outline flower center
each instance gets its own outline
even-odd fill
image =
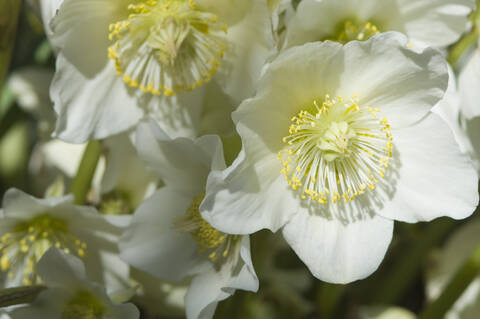
[[[128,193],[120,190],[114,190],[102,196],[101,202],[99,207],[99,211],[103,214],[110,215],[120,215],[133,214],[134,210],[131,203]]]
[[[341,22],[337,28],[337,32],[332,36],[327,37],[323,40],[330,40],[338,42],[344,44],[354,40],[364,41],[375,35],[380,33],[376,25],[369,21],[365,22],[360,22],[353,20],[346,20],[348,21]]]
[[[193,0],[146,0],[128,6],[132,13],[126,19],[110,25],[110,40],[116,40],[114,44],[110,46],[108,54],[110,58],[114,59],[117,72],[129,86],[140,88],[143,92],[147,92],[157,95],[163,94],[169,96],[181,90],[191,90],[209,81],[216,71],[220,64],[220,60],[226,48],[222,38],[218,35],[220,31],[226,31],[226,27],[218,22],[217,16],[211,13],[198,10]]]
[[[62,319],[102,319],[106,311],[105,306],[93,295],[90,292],[81,290],[75,294],[73,298],[70,300],[62,314]]]
[[[85,256],[86,244],[73,235],[68,232],[68,226],[65,221],[51,216],[47,213],[37,216],[31,220],[17,224],[11,231],[4,234],[0,239],[0,250],[2,254],[0,261],[0,269],[3,271],[9,271],[8,275],[10,279],[15,278],[16,274],[23,274],[22,280],[25,285],[33,284],[37,279],[35,272],[35,264],[52,245],[60,249],[67,253],[73,253],[79,257]]]
[[[325,205],[329,200],[334,203],[342,198],[347,202],[364,193],[366,189],[373,190],[379,181],[378,177],[383,178],[386,170],[389,166],[389,160],[392,155],[392,141],[391,128],[386,118],[378,119],[379,110],[360,105],[357,96],[348,102],[344,102],[342,98],[332,99],[327,95],[323,103],[319,104],[313,100],[313,106],[301,111],[291,119],[293,123],[289,128],[289,134],[282,139],[286,146],[279,152],[278,157],[284,167],[281,171],[285,176],[290,186],[295,190],[299,190],[303,199],[310,198]]]
[[[178,228],[185,232],[189,232],[198,243],[200,252],[206,251],[210,260],[214,262],[218,261],[219,257],[224,258],[228,257],[231,247],[236,241],[238,236],[225,234],[214,228],[202,218],[199,211],[199,207],[205,196],[205,194],[198,194],[192,201],[184,217],[177,224]]]

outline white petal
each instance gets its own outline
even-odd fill
[[[215,134],[227,136],[235,134],[235,127],[231,118],[231,114],[237,105],[232,100],[219,86],[216,82],[211,82],[206,86],[206,90],[203,102],[203,112],[200,120],[199,135],[200,136],[208,134]]]
[[[275,232],[287,222],[291,215],[296,212],[298,204],[280,171],[281,165],[276,156],[272,155],[255,163],[245,160],[243,151],[230,168],[222,172],[212,172],[208,177],[206,196],[200,208],[202,216],[214,227],[224,232],[234,234],[248,234],[266,228]]]
[[[480,51],[478,48],[470,58],[468,62],[464,67],[460,74],[459,79],[459,89],[461,96],[461,112],[469,119],[480,115],[480,92],[478,88],[480,87]]]
[[[428,221],[441,216],[447,216],[457,219],[461,219],[470,215],[475,209],[478,203],[478,176],[471,162],[466,155],[461,153],[451,131],[446,123],[434,113],[431,113],[421,121],[409,127],[392,131],[395,151],[393,155],[394,161],[399,161],[398,168],[392,168],[392,176],[387,182],[392,189],[392,193],[385,196],[390,199],[383,201],[383,208],[377,213],[383,216],[397,220],[411,222]]]
[[[442,99],[432,110],[432,112],[440,116],[448,125],[452,131],[462,153],[473,154],[474,150],[472,145],[462,124],[462,118],[460,112],[460,99],[456,84],[457,79],[450,65],[448,69],[449,73],[449,78],[447,91]]]
[[[159,127],[151,123],[143,123],[137,127],[137,147],[140,157],[147,162],[148,167],[157,172],[159,176],[168,185],[198,193],[203,192],[208,174],[211,169],[222,169],[226,166],[223,161],[223,151],[221,142],[218,136],[205,136],[195,141],[185,138],[170,139]]]
[[[245,16],[251,8],[253,0],[196,0],[195,2],[202,11],[206,11],[214,13],[218,17],[220,21],[229,25],[235,25],[240,22],[245,18]]]
[[[39,275],[48,285],[55,286],[70,286],[74,287],[86,279],[85,268],[81,260],[71,255],[66,254],[54,247],[52,247],[46,252],[37,264],[36,268]]]
[[[5,194],[3,200],[3,205],[5,217],[21,218],[28,219],[37,214],[46,212],[59,205],[68,205],[73,203],[73,196],[55,197],[44,199],[39,199],[29,195],[15,188],[10,188]]]
[[[383,259],[392,238],[393,226],[393,221],[376,215],[370,216],[364,215],[359,219],[348,222],[342,222],[337,218],[328,219],[323,216],[315,215],[305,209],[293,217],[283,228],[283,234],[286,240],[306,265],[315,277],[326,282],[345,284],[368,276],[376,270]]]
[[[207,259],[198,253],[198,245],[192,236],[188,233],[183,233],[175,227],[175,222],[185,214],[192,199],[165,187],[157,192],[140,206],[135,213],[131,225],[121,238],[120,243],[121,258],[133,266],[150,273],[161,279],[169,281],[178,281],[200,269],[204,269]]]
[[[238,253],[241,254],[241,258],[236,262],[224,264],[219,271],[213,270],[196,276],[192,281],[185,298],[185,305],[188,319],[208,319],[212,318],[218,302],[231,296],[238,289],[257,292],[258,288],[258,280],[252,266],[250,255],[250,246],[248,236],[244,236],[241,241]]]
[[[108,38],[110,24],[120,20],[128,15],[127,5],[131,1],[125,0],[119,0],[115,1],[105,0],[64,0],[56,16],[52,21],[51,27],[54,32],[50,39],[54,47],[60,48],[62,53],[70,63],[74,65],[85,77],[93,77],[104,68],[107,61],[107,48],[111,44]]]
[[[377,27],[381,27],[385,22],[392,18],[398,11],[394,0],[365,0],[361,1],[355,0],[325,0],[321,1],[315,0],[303,0],[298,6],[294,16],[287,26],[286,44],[288,48],[295,45],[300,45],[309,42],[320,41],[337,33],[338,24],[353,18],[364,22],[368,21],[378,23]]]
[[[230,95],[237,104],[254,94],[256,85],[262,68],[266,60],[273,52],[275,44],[272,32],[271,17],[266,1],[246,0],[242,0],[247,7],[245,15],[240,21],[233,26],[229,27],[226,36],[229,46],[224,56],[223,64],[214,78],[219,85],[224,88],[226,93]],[[230,11],[239,11],[238,7],[230,6]],[[223,0],[218,2],[228,2]]]
[[[480,117],[475,117],[465,121],[465,130],[472,146],[472,149],[469,150],[469,154],[470,154],[478,171],[480,172]],[[467,143],[464,144],[467,145]]]
[[[138,156],[136,150],[132,144],[127,134],[121,134],[105,140],[104,144],[108,149],[106,157],[106,168],[102,180],[101,190],[103,194],[116,190],[120,190],[128,194],[128,201],[132,208],[136,208],[143,200],[147,194],[147,192],[156,182],[158,178],[148,170]],[[117,218],[122,216],[112,216]]]
[[[64,0],[37,0],[38,3],[40,7],[41,16],[44,27],[47,35],[50,36],[52,35],[52,32],[50,23],[53,17],[56,15],[57,11],[60,7]]]
[[[345,98],[350,98],[356,94],[360,95],[358,103],[380,109],[380,116],[386,116],[393,128],[407,126],[421,119],[443,96],[448,84],[448,74],[446,61],[439,52],[429,48],[418,54],[407,48],[407,38],[396,32],[388,32],[373,37],[367,41],[360,42],[356,41],[350,42],[344,46],[345,64],[337,93]]]
[[[347,20],[356,20],[362,22],[373,22],[381,32],[394,31],[400,31],[407,35],[412,42],[424,46],[442,47],[455,42],[468,27],[468,16],[474,7],[474,0],[427,0],[423,1],[411,0],[321,0],[303,0],[298,7],[295,15],[287,27],[287,47],[320,40],[336,35],[339,24]]]
[[[148,114],[150,118],[154,119],[164,132],[172,138],[184,137],[193,139],[198,136],[199,124],[203,109],[203,104],[206,97],[206,92],[213,82],[189,92],[180,92],[173,96],[158,96],[150,94],[144,94],[139,101],[140,105],[147,105]]]
[[[80,72],[61,54],[57,58],[57,70],[51,88],[51,97],[54,102],[54,107],[59,117],[57,121],[55,136],[69,142],[80,143],[90,139],[100,139],[127,130],[136,124],[143,115],[144,111],[137,105],[136,97],[126,87],[121,78],[117,77],[113,62],[107,63],[103,69],[92,78]]]
[[[136,319],[140,318],[140,313],[136,306],[133,304],[129,303],[127,304],[122,304],[114,305],[113,309],[111,309],[112,314],[112,318],[125,319]]]
[[[29,319],[33,318],[38,319],[62,319],[62,313],[72,295],[63,289],[54,288],[50,288],[40,293],[40,294],[33,303],[14,309],[11,313],[12,319]],[[52,302],[53,299],[56,302]]]
[[[412,41],[426,46],[443,47],[456,42],[467,29],[469,24],[468,16],[475,7],[475,2],[472,0],[426,0],[422,1],[414,0],[397,0],[398,14],[391,17],[386,26],[392,30],[396,30],[404,32]]]
[[[327,94],[334,95],[337,90],[340,76],[343,70],[343,56],[342,47],[339,43],[327,42],[325,43],[312,43],[299,47],[295,47],[283,52],[269,65],[259,82],[257,95],[253,98],[244,101],[232,115],[233,120],[237,125],[237,129],[245,146],[248,156],[254,156],[253,152],[249,151],[249,140],[246,136],[248,132],[242,126],[256,133],[263,143],[268,146],[268,150],[276,154],[283,145],[282,139],[288,132],[292,116],[297,115],[303,105],[311,105],[314,100],[322,98]]]

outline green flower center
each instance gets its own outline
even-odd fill
[[[229,255],[232,244],[236,242],[238,236],[229,235],[221,232],[213,227],[206,221],[202,217],[199,210],[200,205],[204,198],[205,194],[200,194],[195,196],[187,210],[185,215],[177,224],[179,229],[185,232],[189,232],[199,245],[199,251],[202,252],[206,251],[210,260],[214,262],[217,262],[219,258],[225,258]]]
[[[131,12],[127,19],[111,24],[109,39],[116,42],[109,48],[108,56],[115,61],[117,72],[128,85],[156,95],[174,95],[177,91],[186,90],[192,90],[210,80],[217,70],[226,47],[219,33],[226,31],[226,26],[219,23],[216,15],[199,10],[193,0],[148,0],[134,3],[128,7]]]
[[[289,185],[295,190],[300,192],[303,199],[309,198],[325,205],[329,200],[336,204],[342,197],[346,203],[369,189],[373,190],[378,182],[378,178],[383,178],[389,166],[389,160],[392,155],[392,140],[391,129],[386,118],[378,119],[379,110],[366,106],[361,105],[356,97],[346,103],[341,97],[332,100],[327,94],[322,104],[313,101],[312,105],[301,111],[291,119],[292,123],[289,128],[289,134],[283,138],[284,147],[277,155],[283,166],[281,173],[285,175]]]
[[[89,292],[83,290],[76,293],[74,297],[70,300],[62,314],[62,319],[102,319],[106,312],[106,307],[93,295]]]
[[[117,190],[115,190],[102,196],[100,205],[99,210],[102,214],[111,215],[122,215],[133,214],[134,210],[131,203],[128,193]]]
[[[380,32],[376,25],[369,21],[365,22],[359,22],[353,19],[351,19],[340,23],[336,29],[337,30],[335,34],[322,40],[330,40],[338,42],[344,44],[354,40],[364,41],[375,35],[380,33]]]
[[[28,221],[23,221],[17,224],[11,231],[4,234],[0,239],[0,249],[1,253],[0,262],[0,269],[5,272],[9,271],[8,276],[12,279],[20,273],[22,277],[23,284],[28,285],[35,283],[37,279],[35,272],[35,264],[52,245],[60,249],[67,253],[72,253],[80,257],[86,256],[86,244],[75,236],[70,234],[67,222],[59,218],[52,216],[48,213],[44,213],[35,217]]]

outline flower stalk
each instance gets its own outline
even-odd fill
[[[85,150],[76,174],[71,186],[71,192],[75,197],[74,203],[78,205],[83,205],[86,201],[86,197],[91,185],[93,178],[101,153],[101,145],[99,141],[90,141],[87,146]]]
[[[20,9],[22,1],[14,0],[7,0],[0,3],[0,87],[2,86],[6,74],[8,70],[13,49],[14,45],[17,26]]]
[[[0,290],[0,307],[5,307],[27,303],[33,302],[40,292],[42,292],[47,287],[40,285],[30,286],[10,288]]]
[[[470,32],[464,35],[456,44],[452,46],[449,54],[446,60],[454,67],[459,60],[462,56],[471,46],[475,44],[479,37],[478,22],[480,18],[480,0],[476,0],[477,9],[472,13],[470,17],[470,21],[472,22],[473,26]]]

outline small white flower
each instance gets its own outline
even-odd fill
[[[131,224],[122,237],[120,243],[121,257],[133,266],[149,273],[163,280],[177,282],[186,279],[191,279],[188,291],[185,297],[185,305],[188,318],[211,318],[218,302],[232,295],[236,289],[255,291],[258,289],[258,281],[251,262],[248,236],[234,236],[223,233],[210,226],[200,215],[198,208],[204,197],[207,177],[211,170],[221,170],[225,168],[222,146],[217,136],[205,136],[195,141],[179,138],[172,141],[156,127],[153,132],[147,124],[137,127],[137,147],[142,158],[147,161],[147,165],[158,173],[166,185],[144,202],[135,213]]]
[[[122,229],[109,223],[93,208],[73,205],[73,196],[68,196],[55,198],[37,199],[16,189],[11,189],[6,192],[3,201],[3,213],[1,218],[0,237],[0,270],[6,273],[5,286],[30,285],[38,282],[36,267],[38,261],[49,248],[53,246],[78,257],[85,261],[89,275],[98,282],[105,282],[105,270],[100,262],[100,251],[116,251],[115,238],[120,235]]]
[[[268,6],[265,1],[243,0],[160,0],[135,1],[131,0],[64,0],[52,22],[53,34],[51,38],[53,45],[60,48],[54,81],[51,92],[59,118],[56,134],[63,139],[78,142],[91,138],[103,138],[135,126],[145,113],[151,114],[160,121],[163,128],[173,131],[192,127],[201,111],[204,90],[210,80],[237,103],[252,94],[263,63],[274,46]]]
[[[378,267],[391,240],[394,219],[408,222],[427,221],[444,215],[463,219],[472,213],[478,202],[477,185],[478,177],[469,160],[462,154],[448,126],[430,110],[442,97],[447,85],[447,67],[440,54],[431,49],[416,53],[406,48],[407,39],[399,33],[387,32],[363,42],[352,41],[344,45],[329,41],[312,43],[288,49],[272,62],[264,73],[256,96],[243,102],[233,116],[243,143],[242,153],[233,165],[223,172],[212,172],[209,177],[206,196],[201,208],[203,217],[213,226],[226,233],[247,234],[266,228],[275,231],[283,227],[283,236],[316,277],[325,281],[343,283],[366,277]]]
[[[471,0],[452,1],[438,0],[419,1],[415,0],[303,0],[299,5],[295,16],[287,27],[287,47],[314,41],[332,40],[344,43],[353,40],[365,40],[380,32],[395,31],[404,32],[415,45],[426,46],[444,47],[457,41],[462,33],[466,31],[469,24],[468,16],[475,6],[475,2]]]
[[[29,319],[33,318],[46,319],[58,318],[81,319],[91,318],[106,319],[135,319],[139,318],[139,312],[133,304],[117,304],[113,303],[105,292],[104,288],[95,283],[88,281],[84,266],[81,260],[71,255],[66,254],[55,248],[51,248],[46,252],[44,256],[39,262],[37,267],[38,273],[47,287],[46,291],[41,292],[33,303],[19,308],[12,311],[11,315],[12,319]]]

